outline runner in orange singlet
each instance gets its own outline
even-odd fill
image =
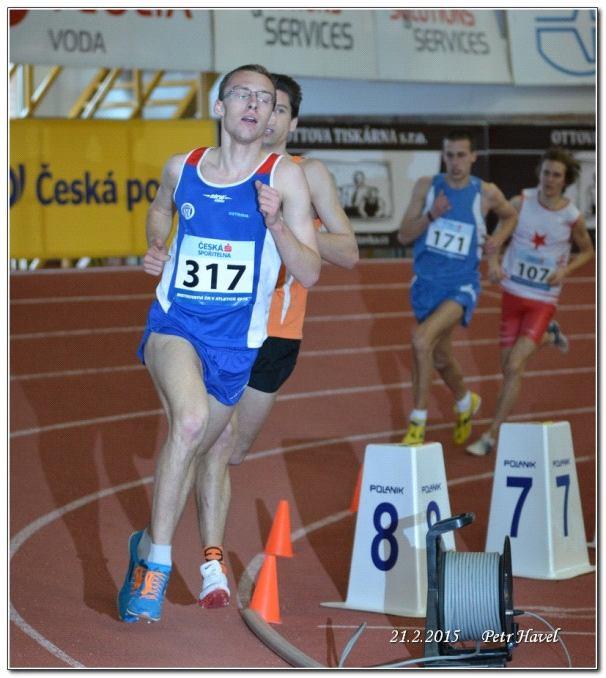
[[[308,291],[282,266],[272,299],[268,322],[268,336],[260,349],[247,386],[228,425],[209,453],[200,460],[196,483],[196,493],[202,543],[207,545],[206,532],[212,528],[214,534],[223,534],[230,501],[231,491],[228,464],[240,464],[257,436],[269,414],[281,387],[294,370],[301,342]],[[353,229],[340,203],[334,179],[324,164],[316,159],[289,155],[285,151],[289,133],[296,129],[302,94],[299,84],[289,76],[273,74],[276,90],[276,105],[264,137],[264,149],[269,153],[281,154],[300,164],[309,186],[317,231],[319,253],[324,260],[346,268],[353,268],[358,260],[358,250]],[[223,477],[221,497],[216,497],[218,484],[210,486],[209,480]],[[209,498],[222,508],[210,515],[208,509]],[[216,552],[204,556],[223,559],[222,545]]]

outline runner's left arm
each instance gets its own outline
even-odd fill
[[[577,246],[579,251],[571,257],[567,265],[556,269],[549,277],[546,282],[551,285],[557,285],[561,283],[563,279],[592,259],[594,255],[594,249],[592,241],[587,229],[584,217],[581,214],[572,228],[572,240]]]
[[[341,205],[333,176],[325,165],[319,160],[310,158],[303,161],[302,166],[310,190],[312,204],[319,218],[327,232],[321,231],[317,233],[319,252],[323,259],[337,265],[347,268],[353,268],[359,260],[359,252],[352,225]]]
[[[283,263],[292,275],[305,287],[310,287],[316,283],[320,275],[321,261],[313,221],[309,189],[302,170],[299,166],[283,157],[275,170],[274,188],[257,181],[256,184],[260,210],[264,217],[266,226],[270,230]]]

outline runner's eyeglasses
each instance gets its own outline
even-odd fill
[[[258,104],[263,105],[273,105],[274,101],[274,97],[272,93],[264,90],[254,91],[246,87],[234,87],[227,92],[223,97],[234,96],[243,102],[250,102],[254,94]]]

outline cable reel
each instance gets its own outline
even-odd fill
[[[503,667],[512,657],[512,651],[516,644],[518,625],[514,620],[512,564],[509,537],[505,537],[503,554],[445,551],[441,535],[470,524],[474,519],[474,513],[465,513],[437,522],[428,530],[426,540],[428,586],[424,654],[429,666],[446,666]],[[452,643],[476,640],[476,651],[471,654],[469,649],[453,647]],[[480,642],[500,641],[502,645],[480,649]]]

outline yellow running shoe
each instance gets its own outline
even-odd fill
[[[455,407],[455,413],[457,416],[453,434],[453,439],[455,444],[460,445],[466,442],[466,440],[471,436],[472,426],[471,419],[477,412],[481,405],[481,397],[477,394],[471,391],[471,400],[469,409],[462,412],[458,412]]]
[[[408,424],[408,428],[401,444],[406,445],[419,445],[424,443],[426,422],[420,422],[411,419]]]

